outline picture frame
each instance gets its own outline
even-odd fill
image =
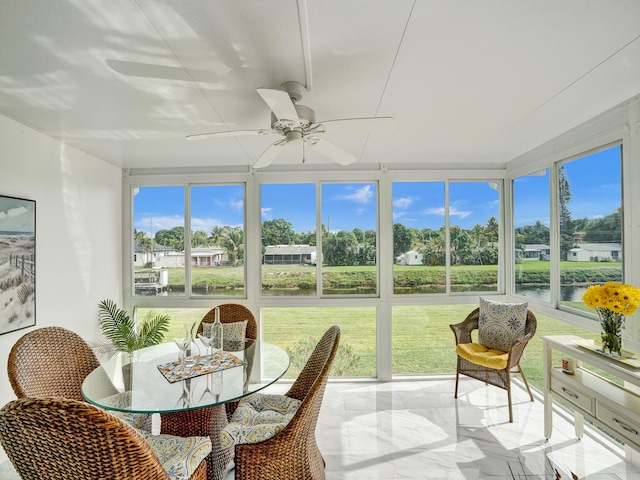
[[[0,335],[36,325],[36,201],[27,199],[0,195]]]

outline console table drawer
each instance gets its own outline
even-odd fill
[[[597,408],[597,413],[596,418],[613,430],[624,437],[630,440],[636,444],[640,444],[640,426],[619,413],[614,411],[601,403],[598,403]]]
[[[592,415],[595,414],[595,397],[586,394],[567,383],[563,382],[556,378],[552,377],[551,380],[551,390],[561,396],[566,400]]]

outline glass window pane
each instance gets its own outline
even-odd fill
[[[468,305],[416,305],[412,306],[397,306],[392,308],[392,374],[397,375],[428,374],[437,373],[448,374],[455,372],[456,366],[455,344],[454,337],[449,325],[461,322],[476,307]]]
[[[550,212],[549,169],[537,173],[517,178],[513,180],[514,214],[515,266],[515,292],[521,295],[550,303],[550,261],[552,253],[550,247]]]
[[[160,315],[168,315],[170,320],[168,330],[164,335],[162,343],[172,343],[175,337],[185,337],[185,325],[189,326],[195,322],[200,322],[205,315],[209,312],[210,308],[173,308],[151,307],[139,307],[135,309],[135,314],[132,318],[138,322],[146,321]],[[202,343],[198,342],[198,347],[203,347]]]
[[[449,188],[450,255],[451,275],[451,292],[485,292],[498,290],[498,283],[500,196],[500,182],[450,182]]]
[[[622,258],[622,226],[623,222],[621,206],[622,195],[621,180],[621,146],[617,146],[571,161],[559,165],[560,263],[561,305],[594,313],[580,301],[584,292],[590,284],[601,283],[607,281],[623,281]]]
[[[210,186],[191,186],[191,291],[193,295],[245,295],[244,243],[244,222],[245,216],[244,185],[214,185]]]
[[[317,342],[329,327],[335,324],[339,325],[341,332],[339,348],[332,368],[331,377],[376,377],[376,307],[322,307],[312,308],[302,307],[300,308],[263,308],[261,312],[263,340],[278,345],[289,353],[291,365],[284,377],[289,378],[296,378],[305,364]]]
[[[377,294],[377,271],[376,267],[377,253],[376,229],[377,225],[377,192],[375,183],[351,183],[347,184],[322,184],[323,255],[322,274],[322,294]]]
[[[394,293],[403,294],[430,293],[444,293],[446,289],[445,255],[446,255],[444,208],[445,191],[443,182],[395,182],[392,187],[393,206],[394,278]]]
[[[133,295],[184,295],[185,290],[184,227],[184,186],[154,186],[152,187],[137,187],[133,189],[133,246],[134,272]]]
[[[261,189],[262,244],[262,295],[316,295],[316,184],[262,184]]]

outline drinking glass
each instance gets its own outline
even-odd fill
[[[212,355],[212,349],[213,337],[208,337],[201,333],[197,335],[199,339],[204,346],[206,350],[205,349],[207,357],[208,356]]]
[[[180,366],[185,366],[186,352],[191,343],[191,339],[188,337],[177,337],[173,339],[179,349],[178,359],[180,363]]]

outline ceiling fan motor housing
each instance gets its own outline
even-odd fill
[[[298,120],[278,120],[272,112],[271,117],[271,123],[272,129],[284,135],[289,131],[295,130],[303,132],[308,129],[311,124],[315,123],[315,114],[314,110],[304,105],[294,104],[294,106],[298,116]]]

